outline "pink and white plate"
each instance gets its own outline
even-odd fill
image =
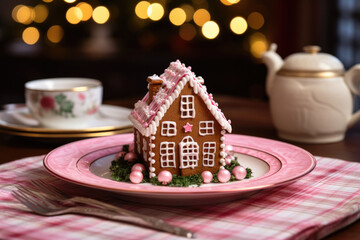
[[[181,205],[211,204],[233,200],[251,195],[261,190],[286,184],[298,179],[312,171],[316,164],[315,158],[308,152],[293,145],[278,141],[255,137],[231,134],[226,135],[225,143],[232,146],[240,164],[253,170],[253,177],[245,180],[227,183],[209,184],[204,184],[199,187],[176,187],[156,186],[149,184],[135,184],[115,181],[111,179],[109,169],[111,162],[114,158],[115,154],[121,150],[123,145],[131,143],[133,139],[133,134],[122,134],[118,135],[86,139],[67,144],[55,149],[45,156],[44,165],[49,172],[57,177],[70,182],[93,188],[116,192],[124,199],[148,204]]]

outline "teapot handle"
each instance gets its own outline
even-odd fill
[[[345,77],[345,81],[352,93],[359,95],[360,95],[360,64],[356,64],[356,65],[346,72]]]
[[[354,66],[349,70],[345,73],[345,81],[351,92],[355,94],[360,96],[360,64],[357,64]],[[348,123],[348,128],[353,126],[354,124],[360,120],[360,110],[357,110],[352,116],[349,122]]]

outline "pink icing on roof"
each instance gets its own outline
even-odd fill
[[[160,78],[163,80],[162,86],[153,98],[149,105],[147,101],[149,97],[149,93],[146,94],[142,100],[138,101],[135,105],[135,107],[131,113],[132,118],[129,119],[133,121],[135,120],[140,124],[135,124],[135,126],[141,125],[143,128],[147,128],[152,122],[156,116],[158,112],[161,107],[169,97],[175,90],[179,82],[187,76],[194,80],[196,87],[200,89],[205,94],[216,111],[220,115],[223,120],[219,122],[222,125],[228,125],[227,130],[231,133],[231,128],[230,123],[225,117],[219,108],[217,103],[213,99],[213,95],[206,92],[206,87],[202,85],[203,82],[201,78],[196,78],[195,74],[191,71],[191,67],[187,67],[178,60],[175,62],[171,62],[169,66],[160,77],[154,75],[150,77],[155,79]]]

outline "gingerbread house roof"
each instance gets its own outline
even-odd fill
[[[194,93],[199,95],[202,99],[211,113],[221,126],[229,133],[232,131],[230,120],[227,120],[222,111],[218,108],[218,104],[214,101],[212,95],[207,92],[206,88],[203,84],[204,82],[202,77],[196,77],[194,73],[192,72],[190,67],[187,67],[178,60],[175,62],[171,62],[169,66],[160,77],[156,75],[151,76],[152,79],[161,79],[163,82],[161,87],[153,97],[150,103],[149,100],[149,91],[144,97],[144,98],[136,103],[134,108],[129,116],[130,121],[134,124],[134,127],[139,130],[141,134],[148,137],[149,136],[155,134],[160,121],[173,102],[180,94],[186,83],[190,82],[190,86],[193,88]]]

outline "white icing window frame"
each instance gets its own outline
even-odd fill
[[[161,167],[164,168],[176,168],[175,153],[175,142],[169,142],[165,141],[160,143],[160,152],[159,150],[160,155],[160,159]]]
[[[187,136],[183,138],[183,140],[179,143],[180,161],[180,169],[191,168],[193,169],[198,166],[199,156],[199,146],[196,141],[195,143],[191,136]]]
[[[143,157],[146,162],[148,158],[147,157],[147,142],[145,138],[143,138]]]
[[[172,121],[163,121],[161,125],[161,136],[165,136],[169,137],[176,136],[177,132],[176,126],[176,122]]]
[[[180,108],[181,118],[195,118],[195,111],[194,96],[192,95],[182,95],[180,101]]]
[[[199,124],[199,135],[203,136],[210,135],[214,135],[214,121],[200,121]]]
[[[216,144],[216,142],[204,142],[203,145],[202,153],[203,155],[203,166],[208,167],[213,167],[215,162]]]

